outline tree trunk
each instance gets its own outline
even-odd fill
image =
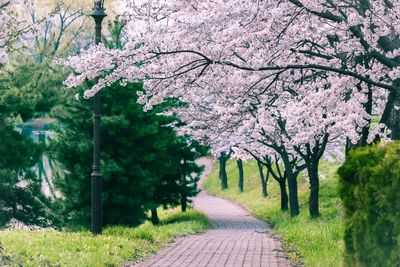
[[[286,153],[282,153],[281,156],[284,164],[285,170],[286,175],[287,175],[289,194],[289,204],[291,218],[296,216],[299,215],[299,209],[298,194],[297,181],[298,171],[296,172],[293,171],[293,168],[288,156]]]
[[[310,184],[309,209],[310,215],[313,219],[314,218],[318,217],[320,215],[319,208],[319,186],[318,165],[318,160],[317,162],[313,162],[309,164],[307,164],[307,168]]]
[[[237,162],[239,175],[238,184],[239,192],[243,192],[244,190],[244,178],[243,163],[241,159],[238,159]]]
[[[182,212],[186,212],[187,208],[187,198],[185,193],[183,193],[185,192],[181,193],[181,210]]]
[[[360,139],[358,143],[358,147],[363,147],[368,145],[368,142],[367,142],[370,131],[371,123],[371,119],[368,119],[368,124],[362,128],[361,135]],[[372,115],[373,103],[373,99],[372,86],[370,85],[366,85],[368,86],[367,101],[367,102],[363,104],[365,110],[371,117]],[[361,87],[360,90],[361,92]]]
[[[395,93],[394,98],[394,102],[392,110],[391,110],[387,124],[389,129],[391,130],[391,134],[390,135],[392,140],[400,140],[400,95],[399,93]]]
[[[151,211],[151,221],[153,225],[158,225],[160,223],[157,211],[157,208],[152,208]]]
[[[181,210],[182,212],[186,212],[187,208],[187,204],[186,187],[186,159],[184,159],[183,162],[183,169],[182,178],[181,201]]]
[[[226,167],[227,157],[224,155],[226,154],[222,152],[220,158],[219,157],[220,167],[219,174],[221,185],[221,189],[224,190],[228,188],[228,180],[226,171]]]
[[[299,207],[298,196],[297,179],[297,175],[293,174],[290,170],[288,173],[288,181],[289,195],[289,199],[290,213],[291,217],[295,217],[295,216],[299,215]]]
[[[346,137],[345,152],[345,158],[346,156],[346,159],[349,154],[353,146],[351,143],[350,139],[347,137]]]
[[[400,140],[400,123],[398,123],[400,119],[400,94],[393,91],[391,91],[388,96],[388,99],[386,104],[385,109],[381,117],[381,121],[380,122],[385,124],[391,131],[391,132],[390,136],[392,140]]]
[[[286,179],[284,178],[279,181],[280,190],[281,200],[281,209],[282,211],[286,211],[289,210],[288,201],[288,196],[286,188]]]
[[[257,160],[257,162],[260,178],[261,182],[262,194],[263,197],[267,197],[268,195],[267,189],[267,185],[266,181],[264,177],[263,168],[261,161]]]

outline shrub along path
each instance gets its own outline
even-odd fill
[[[252,216],[242,208],[226,200],[208,195],[206,192],[201,192],[194,200],[194,208],[204,213],[209,219],[214,228],[202,234],[181,238],[145,262],[139,263],[133,266],[148,267],[153,267],[157,266],[162,267],[172,266],[181,267],[188,266],[192,267],[209,266],[217,267],[250,266],[265,267],[286,266],[290,266],[289,262],[283,253],[281,243],[271,236],[268,225],[258,220]],[[204,158],[201,163],[205,165],[205,171],[203,175],[202,180],[209,174],[212,167],[212,161]]]

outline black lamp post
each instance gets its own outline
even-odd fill
[[[93,103],[93,170],[91,176],[91,232],[94,234],[100,234],[102,231],[102,205],[101,201],[102,187],[102,176],[100,168],[100,130],[101,108],[101,104],[100,91],[94,96]],[[104,0],[94,0],[94,6],[92,14],[90,16],[94,18],[95,24],[95,45],[99,44],[101,41],[102,21],[107,15],[105,12],[104,4]]]

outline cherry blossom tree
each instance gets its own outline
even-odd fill
[[[243,148],[257,158],[261,159],[272,154],[264,152],[259,157],[258,147],[263,146],[277,153],[284,164],[289,183],[289,196],[291,193],[293,215],[297,215],[298,208],[296,179],[302,169],[307,168],[311,184],[310,211],[313,216],[319,216],[318,201],[319,180],[318,175],[318,164],[328,144],[343,147],[347,138],[354,143],[358,143],[361,129],[368,123],[369,117],[363,107],[363,101],[367,101],[365,94],[352,90],[351,81],[349,88],[343,87],[335,87],[334,76],[322,78],[311,84],[304,83],[295,90],[288,87],[282,82],[266,91],[265,88],[254,89],[253,94],[243,98],[238,107],[234,106],[238,103],[233,98],[229,88],[214,88],[210,90],[197,90],[189,107],[181,112],[181,116],[187,120],[193,132],[202,134],[212,139],[215,146]],[[257,145],[248,146],[249,139]],[[205,99],[208,104],[205,111],[204,106]],[[277,175],[275,177],[283,180],[281,176]],[[322,88],[314,87],[320,85]]]
[[[391,1],[351,1],[346,5],[337,5],[336,1],[247,1],[244,8],[240,0],[222,1],[148,1],[133,1],[128,1],[127,12],[131,19],[130,28],[135,30],[132,35],[134,42],[125,51],[117,53],[98,48],[90,50],[86,56],[92,58],[84,65],[72,59],[69,64],[82,74],[69,80],[70,85],[78,84],[87,78],[93,78],[108,70],[114,71],[91,90],[87,92],[87,96],[92,95],[108,83],[123,78],[134,81],[146,78],[149,90],[147,95],[156,96],[155,101],[164,95],[182,91],[183,84],[190,85],[194,79],[200,82],[209,81],[211,77],[230,76],[227,67],[239,68],[249,72],[269,73],[254,75],[255,80],[237,81],[239,86],[243,85],[247,88],[263,77],[264,84],[269,84],[273,78],[291,70],[301,70],[293,74],[292,81],[304,76],[304,70],[312,70],[322,72],[332,72],[340,76],[348,76],[374,87],[385,88],[391,92],[396,90],[395,80],[397,69],[396,57],[398,50],[393,42],[398,30],[396,24],[399,4]],[[95,59],[94,54],[103,59],[107,58],[109,64],[93,65]],[[144,62],[144,68],[133,68],[134,62]],[[135,44],[139,42],[143,44],[139,50]],[[199,81],[198,75],[208,77]]]
[[[145,79],[149,89],[147,95],[153,98],[148,102],[157,101],[168,95],[178,95],[193,87],[193,81],[205,85],[218,79],[216,87],[231,78],[235,83],[234,88],[240,87],[249,88],[256,84],[267,86],[274,83],[277,77],[291,70],[291,81],[297,81],[305,77],[331,72],[341,77],[352,77],[356,86],[367,87],[371,90],[378,88],[384,88],[391,92],[395,91],[396,66],[393,62],[397,50],[393,49],[379,56],[375,54],[382,50],[376,38],[380,35],[385,40],[396,35],[396,10],[398,6],[387,1],[366,5],[355,2],[346,6],[335,7],[332,3],[301,1],[249,1],[245,8],[241,8],[240,1],[171,1],[167,4],[162,1],[128,1],[128,14],[132,20],[128,27],[131,31],[134,42],[124,52],[108,51],[101,48],[93,48],[80,58],[71,58],[68,64],[76,69],[80,75],[70,78],[68,82],[71,86],[79,84],[86,79],[95,77],[106,71],[113,71],[85,94],[90,97],[104,86],[121,78],[133,81]],[[394,93],[389,93],[389,100],[383,111],[381,122],[388,123],[389,128],[396,129],[395,116]],[[256,73],[244,79],[243,75],[235,77],[229,67]],[[366,46],[366,41],[358,36],[356,27],[371,44]],[[361,145],[365,144],[368,128],[364,133]],[[135,62],[144,62],[143,68],[137,68]],[[139,50],[135,44],[138,42],[143,44]],[[347,82],[347,79],[338,79],[337,82]],[[102,61],[96,63],[95,59],[100,57]],[[398,135],[393,130],[393,139]]]
[[[4,64],[7,59],[7,44],[9,43],[16,33],[15,30],[15,24],[14,17],[10,15],[10,11],[13,3],[9,1],[4,1],[0,3],[0,29],[1,27],[0,36],[0,64]]]
[[[0,3],[0,65],[4,65],[7,60],[8,56],[8,52],[15,47],[11,46],[16,43],[14,42],[22,38],[27,38],[27,35],[32,32],[34,28],[32,24],[28,23],[26,19],[17,12],[20,11],[28,11],[32,9],[31,5],[28,1],[24,0],[2,0]]]
[[[189,104],[189,108],[180,114],[188,123],[188,128],[200,136],[207,136],[219,149],[237,147],[250,141],[273,150],[286,168],[282,176],[288,179],[291,214],[298,215],[297,186],[296,178],[303,168],[307,169],[311,185],[310,210],[311,216],[318,216],[318,163],[327,148],[333,151],[335,147],[345,145],[349,147],[373,141],[385,125],[389,128],[393,139],[400,139],[400,117],[399,68],[399,20],[400,2],[387,0],[373,1],[297,0],[274,1],[270,0],[252,0],[244,2],[239,0],[189,1],[177,0],[173,1],[142,1],[126,0],[127,30],[132,38],[124,50],[110,50],[102,46],[92,47],[81,55],[69,58],[64,65],[74,68],[75,73],[65,82],[72,88],[100,76],[99,82],[84,94],[89,98],[109,84],[116,82],[144,82],[147,90],[140,98],[149,107],[169,97],[176,97]],[[380,117],[380,125],[371,131],[370,124],[374,108]]]

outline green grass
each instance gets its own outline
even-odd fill
[[[161,224],[157,227],[147,222],[135,228],[121,227],[110,227],[105,229],[102,235],[94,236],[87,232],[30,231],[4,230],[0,232],[0,245],[3,249],[0,248],[0,266],[22,266],[26,267],[35,266],[119,266],[123,263],[140,260],[159,250],[167,243],[173,241],[176,237],[200,232],[209,227],[209,223],[205,216],[192,210],[185,213],[181,213],[175,210],[171,211],[161,212]]]
[[[273,226],[273,231],[284,240],[285,248],[287,253],[293,262],[302,262],[306,266],[319,266],[323,267],[336,266],[343,266],[343,261],[342,254],[344,249],[343,236],[343,226],[341,220],[342,206],[337,191],[337,186],[338,178],[336,174],[336,170],[340,165],[336,163],[321,162],[320,167],[321,184],[320,185],[320,205],[321,217],[317,219],[311,219],[308,212],[308,207],[309,185],[304,176],[300,176],[298,180],[299,184],[299,198],[301,213],[297,218],[290,218],[288,212],[280,212],[280,202],[279,187],[277,182],[271,178],[268,184],[268,189],[269,197],[263,198],[261,192],[261,185],[256,162],[250,161],[244,164],[245,181],[243,193],[239,193],[237,185],[238,177],[236,161],[229,161],[227,167],[229,186],[227,190],[221,191],[218,176],[218,163],[214,168],[209,178],[205,183],[205,189],[212,194],[229,199],[245,207],[257,217],[261,219],[266,220]]]

